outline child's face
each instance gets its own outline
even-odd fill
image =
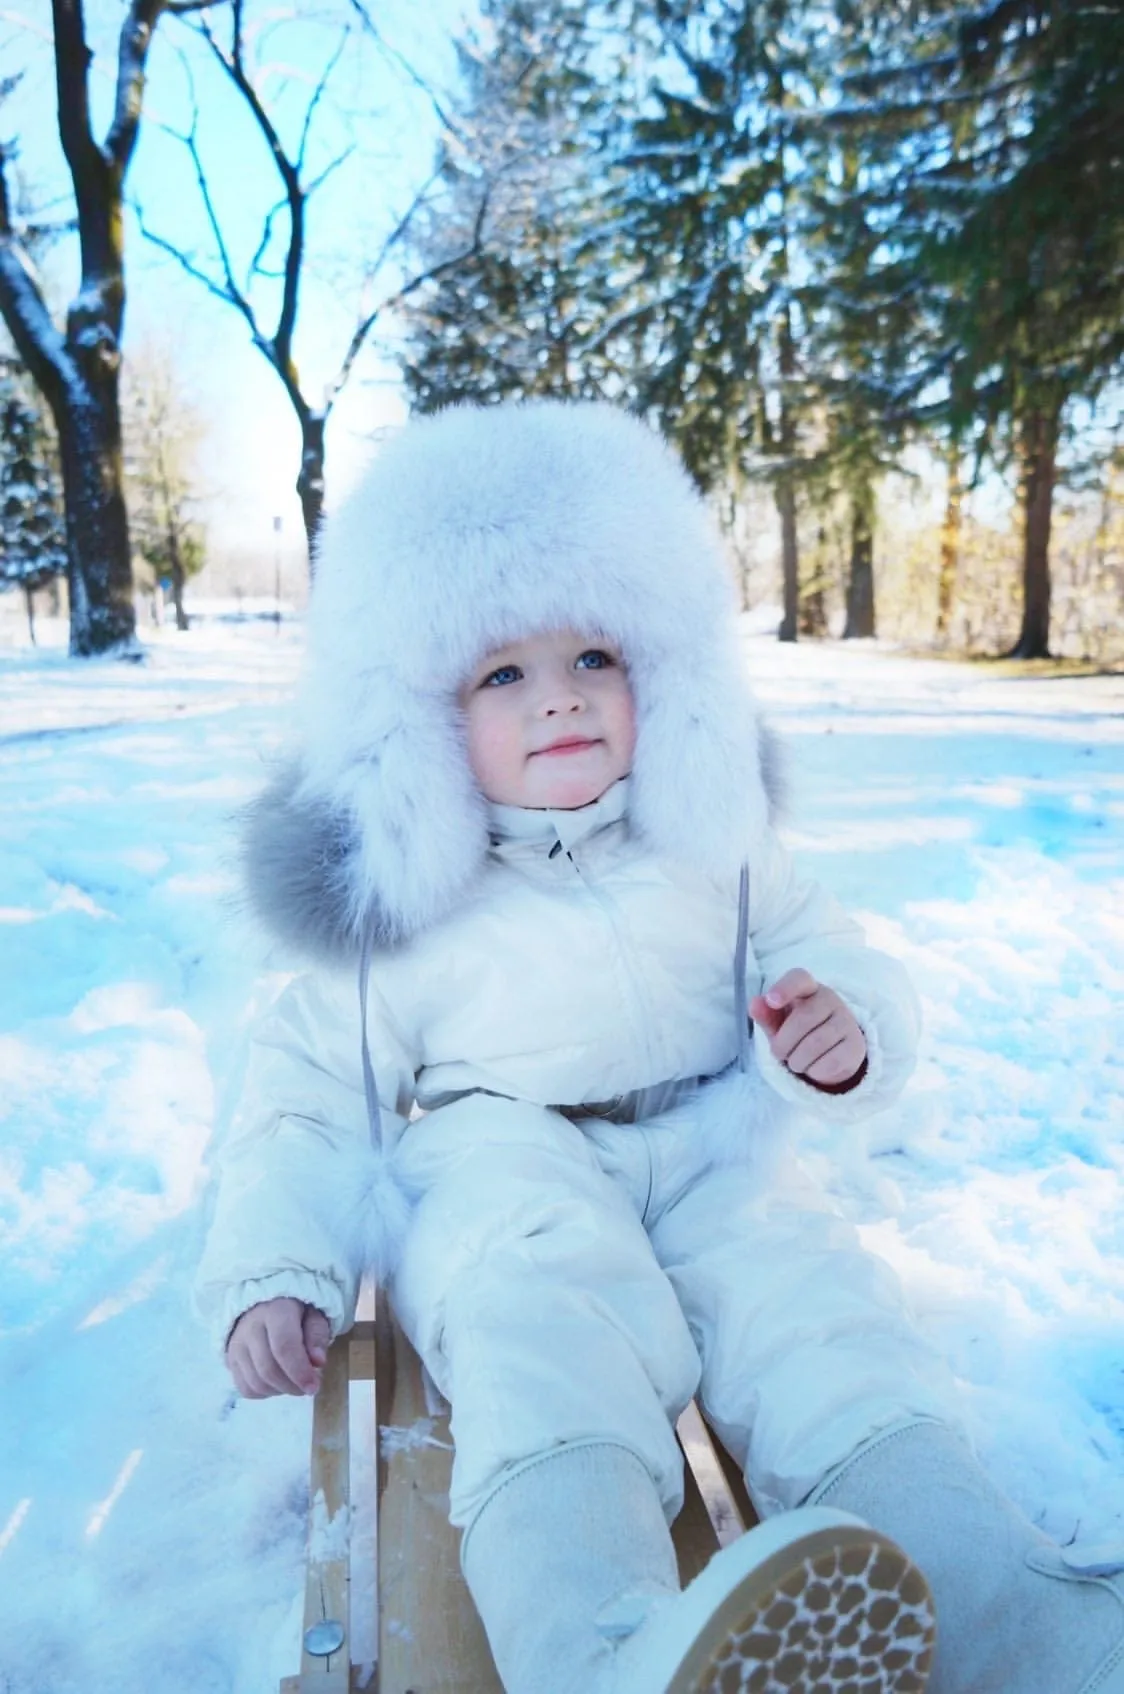
[[[537,634],[496,649],[483,659],[459,691],[459,702],[465,714],[469,759],[475,779],[488,800],[533,809],[574,809],[593,802],[630,770],[635,742],[635,715],[628,677],[618,651],[604,639],[568,629]]]

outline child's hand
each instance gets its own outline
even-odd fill
[[[280,1394],[301,1395],[317,1393],[330,1339],[330,1324],[323,1311],[290,1298],[277,1298],[252,1306],[237,1320],[226,1345],[226,1361],[240,1395],[251,1400]]]
[[[807,971],[797,967],[785,973],[765,994],[752,997],[749,1014],[765,1029],[773,1055],[791,1071],[825,1092],[841,1093],[858,1084],[866,1070],[867,1044],[856,1019],[836,992],[818,983]]]

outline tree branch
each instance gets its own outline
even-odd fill
[[[307,405],[300,394],[292,359],[292,340],[295,326],[304,242],[304,195],[296,168],[285,152],[279,136],[244,66],[242,22],[243,0],[232,0],[232,36],[230,54],[224,53],[205,18],[200,27],[218,61],[245,99],[268,147],[283,184],[290,215],[290,234],[284,269],[282,297],[277,326],[271,339],[272,359],[294,402],[307,411]],[[209,216],[215,215],[200,171],[200,184],[207,200]]]
[[[479,252],[482,244],[482,233],[487,212],[488,196],[484,194],[478,209],[470,245],[462,251],[418,274],[382,302],[359,323],[352,337],[337,376],[326,394],[323,413],[326,419],[349,377],[355,362],[376,322],[386,311],[394,309],[427,283],[433,282],[465,263]],[[408,220],[419,201],[415,200],[414,207],[406,216]],[[384,255],[392,243],[392,238],[384,247]]]
[[[119,181],[123,178],[135,147],[142,107],[147,58],[155,26],[163,6],[163,0],[133,0],[121,29],[118,54],[118,70],[114,118],[106,139],[105,150],[116,168]]]
[[[262,233],[259,242],[247,271],[247,289],[251,278],[256,274],[276,276],[276,272],[267,273],[261,270],[260,266],[272,238],[273,222],[278,212],[287,205],[287,198],[282,196],[270,209],[263,221]]]
[[[85,35],[82,0],[52,0],[59,132],[64,153],[74,181],[81,223],[84,199],[101,191],[105,173],[106,159],[94,140],[91,129],[88,90],[88,71],[92,56]]]
[[[326,165],[319,175],[310,181],[303,191],[303,195],[306,202],[310,199],[315,192],[321,187],[328,177],[351,157],[355,150],[355,145],[351,144]]]
[[[405,57],[388,43],[370,16],[363,0],[350,0],[352,10],[357,14],[365,31],[370,34],[384,55],[398,65],[415,87],[426,96],[443,128],[460,142],[466,144],[466,137],[450,117],[429,84]]]
[[[0,143],[0,314],[24,364],[58,416],[66,387],[79,380],[64,339],[54,323],[29,256],[12,226],[6,168],[10,152]]]
[[[343,28],[337,48],[329,60],[317,84],[305,113],[297,154],[295,169],[298,178],[303,169],[306,147],[313,117],[330,78],[341,57],[350,33],[349,29]]]

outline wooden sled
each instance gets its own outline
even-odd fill
[[[282,1679],[281,1694],[503,1694],[487,1643],[459,1569],[459,1535],[447,1518],[452,1451],[447,1408],[427,1383],[419,1360],[380,1296],[374,1320],[359,1321],[331,1347],[314,1407],[311,1452],[312,1524],[306,1578],[302,1655],[299,1674]],[[757,1521],[737,1465],[706,1426],[693,1402],[679,1423],[677,1432],[685,1458],[685,1505],[672,1530],[683,1583],[690,1581],[715,1553]],[[351,1445],[350,1383],[374,1383],[377,1454],[377,1569],[373,1581],[357,1579],[357,1587],[377,1594],[378,1630],[377,1671],[351,1662],[351,1548],[347,1534]]]

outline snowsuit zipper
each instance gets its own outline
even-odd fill
[[[651,1039],[653,1013],[638,961],[615,902],[585,876],[570,850],[566,849],[566,856],[580,885],[604,914],[615,946],[615,953],[622,975],[631,991],[647,1064],[652,1077],[659,1074],[658,1058]],[[560,838],[547,857],[553,859],[564,846]]]

